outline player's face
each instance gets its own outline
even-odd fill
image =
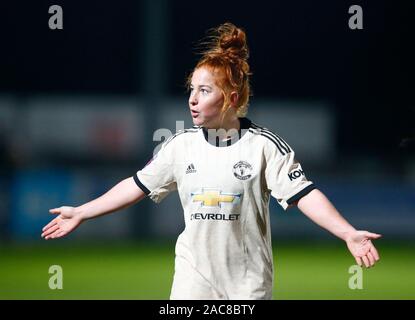
[[[190,88],[189,105],[194,125],[202,126],[208,128],[220,128],[221,112],[224,100],[223,94],[220,88],[216,85],[214,76],[209,69],[202,67],[195,70],[192,76]]]

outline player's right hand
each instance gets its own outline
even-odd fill
[[[66,206],[58,208],[50,209],[49,212],[53,214],[59,215],[49,223],[42,229],[42,233],[41,235],[45,240],[59,238],[64,236],[71,232],[79,226],[83,221],[79,214],[74,207]]]

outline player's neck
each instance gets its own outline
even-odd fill
[[[235,115],[234,117],[230,117],[226,119],[223,120],[220,124],[215,127],[217,128],[210,128],[217,130],[217,134],[220,140],[227,140],[231,138],[232,137],[228,135],[233,132],[237,135],[240,130],[240,123],[239,118]]]

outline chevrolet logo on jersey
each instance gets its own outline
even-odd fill
[[[200,193],[191,193],[192,198],[193,202],[201,202],[202,207],[203,206],[216,207],[221,207],[221,203],[232,203],[235,201],[239,200],[241,194],[223,193],[221,191],[215,190],[202,190],[202,192]]]

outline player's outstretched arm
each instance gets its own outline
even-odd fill
[[[78,207],[63,206],[58,208],[50,209],[50,213],[58,215],[52,221],[43,228],[41,236],[46,239],[53,239],[62,237],[68,234],[77,228],[83,221],[116,211],[127,207],[142,200],[147,195],[137,186],[132,177],[130,177],[120,182],[102,196]]]
[[[308,194],[300,199],[297,204],[298,208],[308,217],[313,221],[319,225],[332,233],[346,242],[348,248],[354,257],[357,263],[361,266],[363,262],[366,267],[372,267],[379,259],[379,255],[371,240],[377,239],[381,237],[381,235],[365,231],[358,231],[344,219],[333,205],[321,191],[314,189]]]

